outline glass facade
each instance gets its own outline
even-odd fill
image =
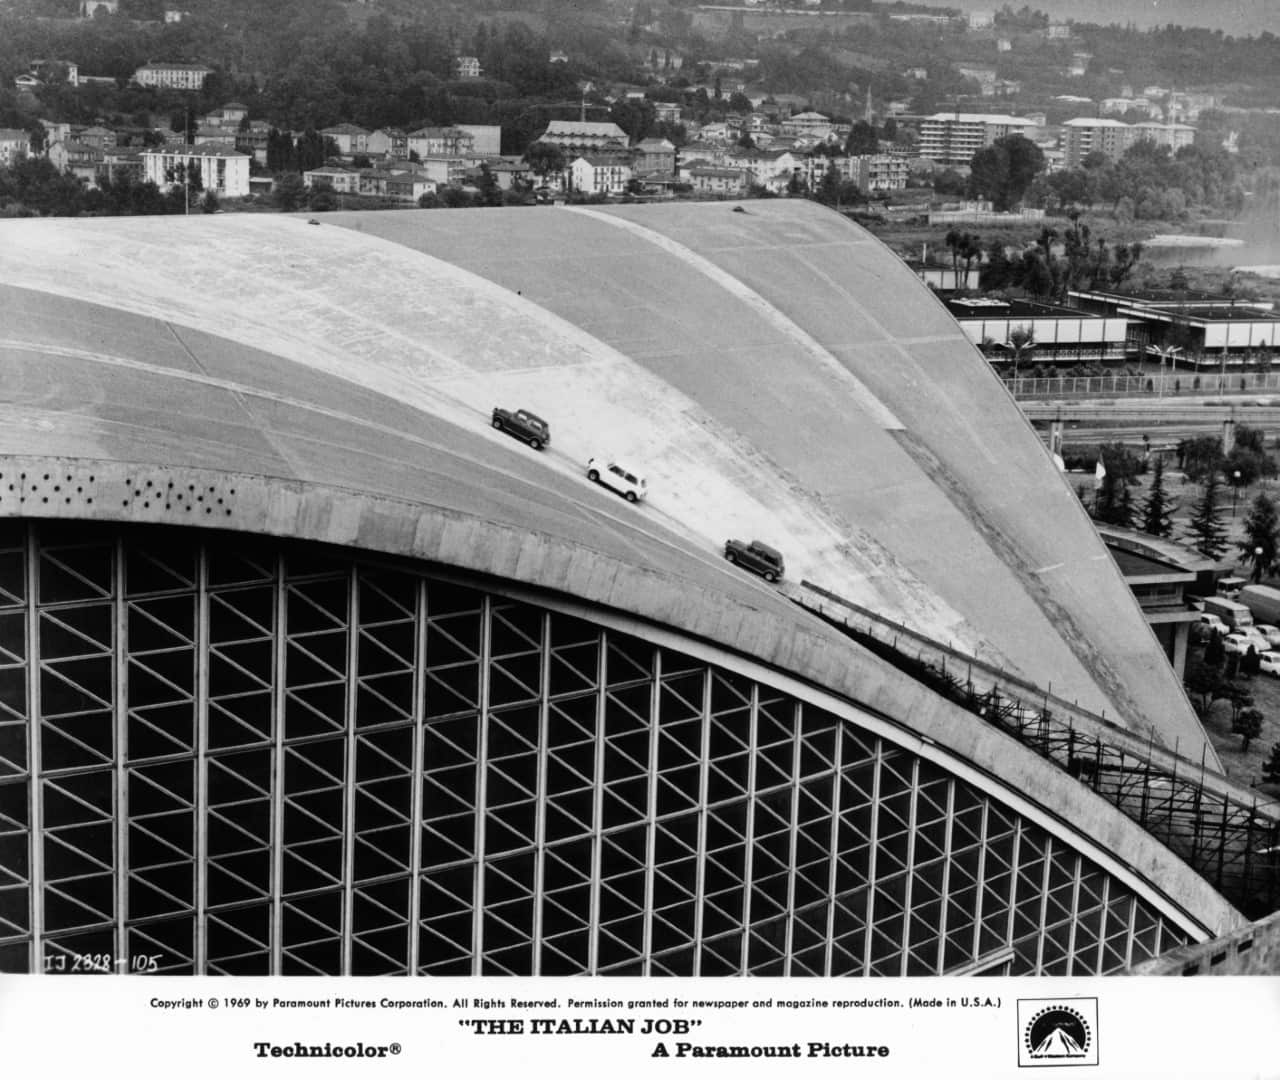
[[[190,530],[8,522],[0,530],[0,971],[142,970],[220,974],[336,974],[919,975],[967,972],[1085,974],[1116,972],[1189,940],[1187,934],[1087,857],[976,786],[860,724],[721,666],[566,613],[432,573],[320,547]]]

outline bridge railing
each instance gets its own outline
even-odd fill
[[[1280,804],[1259,805],[1256,794],[1196,761],[1169,750],[995,666],[936,641],[807,581],[787,592],[794,601],[822,616],[868,649],[1001,730],[1079,780],[1175,852],[1248,917],[1259,918],[1280,907]]]
[[[1028,376],[1004,380],[1017,399],[1116,397],[1139,397],[1148,398],[1190,396],[1280,394],[1280,371],[1256,372],[1179,371],[1138,375],[1063,376],[1052,378]]]

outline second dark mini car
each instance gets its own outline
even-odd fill
[[[535,450],[540,450],[549,444],[551,440],[549,425],[541,418],[523,408],[511,411],[495,406],[492,415],[492,424],[495,429],[503,430],[509,434],[526,442]]]
[[[785,569],[783,557],[779,551],[755,539],[748,543],[739,540],[731,539],[726,541],[724,553],[727,560],[736,565],[740,565],[761,575],[769,582],[775,582],[783,576]]]

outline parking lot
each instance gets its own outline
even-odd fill
[[[1215,701],[1210,714],[1204,721],[1205,728],[1222,761],[1225,772],[1238,783],[1258,789],[1259,801],[1280,800],[1280,784],[1262,784],[1262,766],[1270,756],[1272,747],[1280,742],[1280,678],[1263,672],[1255,676],[1240,678],[1254,699],[1254,704],[1263,714],[1262,729],[1259,736],[1250,741],[1248,752],[1242,752],[1242,737],[1231,732],[1231,708],[1227,701]],[[1197,663],[1203,658],[1203,643],[1189,648],[1188,664]]]

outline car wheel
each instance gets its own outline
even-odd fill
[[[589,480],[593,482],[599,482],[599,474],[596,469],[589,470],[587,475]]]
[[[540,440],[536,439],[531,439],[528,444],[536,451],[541,449],[541,444]]]
[[[494,419],[492,422],[492,426],[496,429],[501,430],[503,425],[499,419]]]
[[[772,583],[776,582],[778,576],[772,571],[767,571],[762,575],[767,582]]]
[[[627,491],[624,496],[627,501],[631,503],[636,503],[637,499],[635,492],[631,491]]]

